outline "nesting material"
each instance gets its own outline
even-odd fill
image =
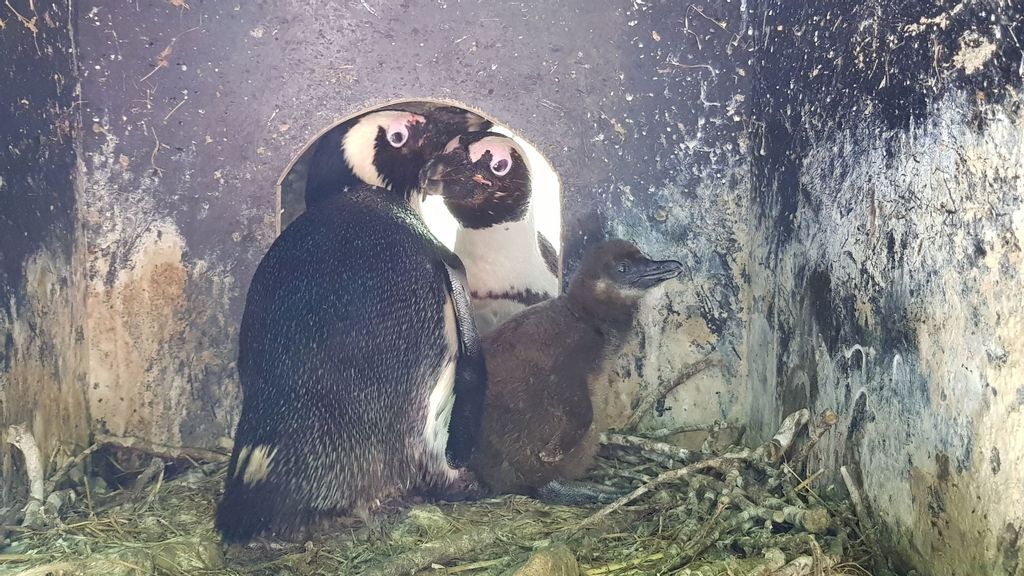
[[[705,446],[705,451],[685,450],[668,442],[617,434],[605,434],[601,459],[588,479],[621,489],[629,494],[602,509],[550,506],[519,495],[464,503],[409,504],[382,509],[372,527],[324,528],[312,541],[294,544],[264,543],[252,547],[223,549],[213,529],[212,514],[223,483],[224,463],[196,466],[175,478],[165,479],[157,459],[128,490],[108,492],[95,483],[81,485],[80,496],[46,530],[9,526],[8,547],[0,552],[0,570],[26,575],[259,574],[406,576],[411,575],[530,576],[540,573],[595,576],[633,576],[646,574],[768,576],[865,574],[859,566],[869,555],[852,507],[844,500],[819,494],[817,487],[839,471],[803,471],[810,449],[836,419],[829,413],[813,420],[803,411],[790,417],[771,441],[757,448]]]

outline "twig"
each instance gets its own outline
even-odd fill
[[[659,398],[662,398],[687,381],[710,367],[720,364],[721,359],[715,350],[685,368],[674,380],[670,381],[667,385],[663,383],[643,396],[624,428],[628,430],[635,428],[657,402]]]
[[[729,454],[694,463],[681,468],[667,471],[645,484],[598,511],[577,525],[576,531],[592,524],[649,492],[655,487],[665,483],[681,479],[697,471],[709,468],[719,468],[726,464],[734,461],[748,459],[749,453],[745,451]]]
[[[661,454],[682,462],[693,461],[693,454],[689,450],[663,442],[660,442],[636,436],[613,433],[601,434],[600,440],[602,444],[622,446],[640,449],[640,450],[657,454]]]
[[[25,470],[29,483],[29,500],[24,509],[23,527],[39,527],[44,525],[43,511],[42,507],[46,497],[43,464],[41,454],[36,440],[26,425],[9,425],[7,433],[7,441],[21,452],[25,461]]]
[[[34,554],[0,554],[0,563],[21,562],[25,562],[33,560],[38,560],[41,556]]]
[[[147,466],[136,478],[132,486],[132,490],[137,493],[147,486],[158,475],[162,475],[166,465],[159,457],[154,457]]]
[[[803,480],[794,488],[794,492],[798,492],[803,489],[806,488],[824,473],[825,469],[819,469],[814,473],[809,476]]]
[[[164,120],[165,124],[173,114],[182,106],[187,102],[188,98],[187,93],[165,116],[163,120]]]
[[[154,129],[152,129],[154,140],[154,147],[151,153],[151,165],[156,171],[158,176],[162,176],[164,171],[156,165],[155,161],[160,147],[160,142]]]
[[[452,567],[445,570],[446,575],[456,574],[464,572],[477,570],[485,568],[490,568],[506,562],[506,558],[495,559],[475,562]]]
[[[140,79],[140,83],[148,79],[160,69],[168,66],[168,59],[173,50],[173,47],[177,40],[177,37],[171,39],[171,42],[160,53],[157,58],[155,66],[150,72]]]
[[[783,507],[781,510],[774,511],[771,516],[771,520],[777,524],[788,523],[799,527],[812,534],[823,534],[827,530],[829,522],[829,515],[826,509],[822,508],[804,508],[792,505]]]
[[[652,561],[660,560],[664,558],[664,553],[658,552],[644,557],[636,558],[623,562],[610,563],[603,566],[589,569],[585,573],[586,576],[602,576],[628,568],[633,568]]]
[[[662,428],[644,433],[652,438],[658,439],[673,436],[679,434],[691,432],[705,432],[710,433],[710,427],[706,426],[681,426],[673,428]]]
[[[840,473],[842,477],[850,496],[854,509],[856,515],[863,526],[867,526],[867,518],[863,500],[861,493],[847,467],[845,465],[840,467]]]
[[[46,482],[45,487],[47,493],[52,492],[56,487],[70,471],[71,469],[80,464],[93,453],[102,446],[98,443],[94,443],[76,456],[75,458],[67,460]]]
[[[362,5],[367,11],[373,15],[373,16],[378,17],[378,15],[376,11],[365,1],[367,0],[360,0]]]
[[[482,547],[490,545],[498,539],[499,535],[497,529],[492,528],[463,532],[438,540],[424,544],[418,548],[399,555],[395,557],[385,565],[373,568],[364,573],[367,576],[405,576],[425,567],[435,564],[442,564],[456,558],[462,557]]]
[[[838,559],[828,555],[823,555],[817,560],[811,556],[801,556],[796,558],[781,568],[770,573],[770,576],[814,576],[816,569],[820,570],[830,568],[834,566],[838,563]]]
[[[184,447],[174,447],[153,443],[134,437],[120,437],[101,434],[96,436],[97,442],[106,445],[137,450],[153,455],[176,460],[188,458],[198,461],[207,462],[223,462],[230,458],[228,454],[202,448]]]
[[[707,436],[702,444],[700,451],[704,454],[710,454],[714,452],[714,449],[718,441],[719,434],[724,427],[725,429],[725,423],[720,420],[716,420],[712,427],[708,431]]]
[[[792,463],[793,468],[798,468],[809,456],[812,451],[827,431],[831,429],[838,421],[838,416],[833,410],[827,409],[820,415],[818,426],[807,443],[802,447]]]
[[[42,502],[46,497],[43,466],[41,454],[37,443],[31,431],[27,429],[26,425],[9,425],[7,441],[21,452],[24,458],[26,471],[29,481],[29,498]]]
[[[800,430],[809,422],[809,411],[805,408],[793,413],[786,417],[775,436],[768,442],[757,449],[754,456],[760,456],[772,463],[777,463],[790,448]]]

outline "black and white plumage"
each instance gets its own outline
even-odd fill
[[[454,249],[466,268],[472,296],[474,317],[481,334],[486,334],[523,309],[558,295],[560,280],[558,255],[547,239],[537,231],[531,199],[532,193],[531,173],[523,151],[509,136],[487,131],[477,131],[460,135],[447,145],[443,154],[427,165],[434,182],[424,190],[432,194],[443,194],[447,208],[462,225],[457,234]]]
[[[404,192],[362,184],[324,197],[287,227],[262,260],[250,284],[240,330],[238,367],[243,394],[242,412],[215,525],[227,542],[246,541],[261,535],[287,537],[322,514],[355,514],[364,517],[375,502],[418,488],[442,491],[463,481],[462,471],[476,442],[486,384],[485,368],[470,308],[464,270],[458,258],[432,236]],[[431,145],[433,135],[411,136],[422,120],[410,119],[408,146]],[[383,182],[400,182],[382,174]]]
[[[387,188],[404,195],[410,195],[418,185],[419,170],[456,135],[465,131],[486,130],[491,126],[491,122],[477,115],[459,108],[437,105],[415,105],[408,103],[395,108],[375,111],[349,120],[329,130],[317,142],[310,161],[305,186],[305,205],[308,210],[327,198],[364,183]]]

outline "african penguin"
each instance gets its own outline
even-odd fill
[[[473,314],[481,334],[487,334],[518,311],[558,295],[560,282],[558,257],[553,247],[537,230],[531,199],[531,174],[522,149],[508,136],[488,131],[463,133],[448,143],[443,153],[428,164],[431,180],[426,194],[443,194],[446,207],[462,225],[457,233],[454,250],[466,267],[473,305]]]
[[[675,260],[654,261],[648,258],[632,243],[617,239],[604,242],[586,253],[565,294],[522,311],[483,338],[488,380],[480,445],[471,460],[470,468],[489,489],[497,493],[522,493],[564,503],[581,503],[600,499],[600,495],[572,483],[590,468],[598,447],[598,437],[606,427],[593,409],[591,383],[601,375],[620,350],[635,318],[641,299],[648,290],[679,274],[683,266]]]
[[[406,103],[399,107],[374,111],[345,122],[328,131],[317,142],[310,161],[305,186],[305,205],[307,210],[326,198],[363,183],[390,189],[406,196],[417,187],[420,169],[456,135],[465,131],[486,130],[491,126],[490,121],[470,112],[452,106]]]
[[[404,193],[363,184],[319,200],[315,210],[307,210],[282,232],[258,266],[248,292],[240,330],[238,368],[243,395],[242,410],[222,498],[216,514],[216,526],[227,542],[245,542],[257,536],[288,538],[317,518],[334,514],[354,514],[365,518],[373,503],[417,489],[436,492],[468,482],[464,468],[476,442],[486,384],[485,366],[472,316],[464,269],[459,259],[432,236]],[[421,145],[432,137],[410,135],[420,122],[407,116],[409,136],[401,146]]]

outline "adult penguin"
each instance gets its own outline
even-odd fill
[[[466,267],[475,318],[480,333],[486,335],[521,310],[559,295],[559,267],[557,254],[551,244],[537,231],[532,204],[532,176],[524,151],[511,137],[491,131],[474,131],[459,135],[447,144],[443,153],[432,160],[428,166],[433,186],[427,189],[429,193],[442,195],[446,206],[462,227],[457,232],[454,250]]]
[[[477,438],[486,383],[486,374],[460,260],[432,236],[410,203],[414,199],[394,185],[402,180],[374,159],[381,182],[392,189],[362,184],[322,199],[284,230],[260,263],[250,284],[240,330],[238,368],[244,400],[223,494],[216,513],[216,526],[226,542],[245,542],[257,536],[289,538],[319,517],[339,514],[366,517],[374,503],[418,488],[439,491],[461,487],[463,472]],[[360,120],[375,142],[375,159],[391,147],[407,158],[424,158],[443,147],[448,135],[424,115],[382,110]]]

